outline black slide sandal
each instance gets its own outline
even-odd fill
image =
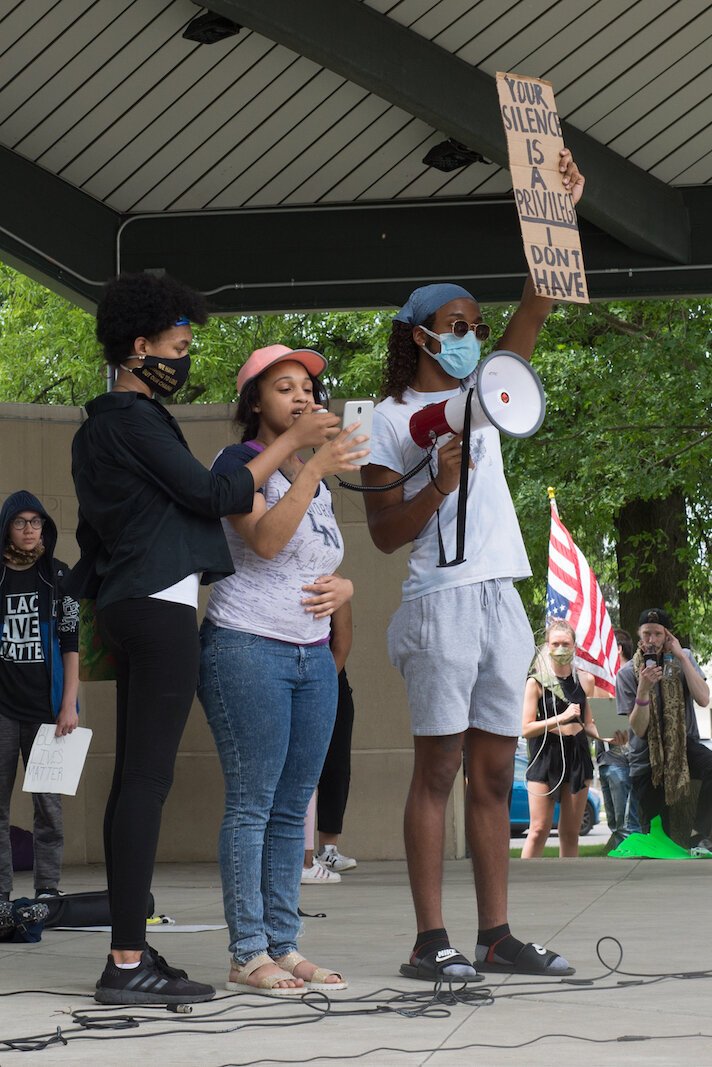
[[[400,974],[405,977],[428,982],[475,983],[483,980],[483,976],[477,973],[475,967],[468,959],[455,949],[451,948],[430,952],[415,963],[408,963],[400,965]],[[446,967],[455,965],[466,967],[472,971],[472,976],[458,976],[445,973]]]
[[[503,962],[483,960],[476,960],[476,966],[485,973],[491,973],[561,977],[569,976],[575,974],[575,968],[569,966],[565,969],[557,970],[551,968],[552,961],[563,958],[557,953],[532,943],[526,943],[512,962]]]

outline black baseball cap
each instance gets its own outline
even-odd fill
[[[669,629],[671,628],[671,619],[667,612],[659,608],[650,608],[644,610],[641,614],[638,621],[638,626],[640,627],[646,624],[657,624]]]

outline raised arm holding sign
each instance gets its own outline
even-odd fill
[[[575,206],[583,190],[583,180],[564,146],[551,82],[498,71],[496,78],[501,110],[508,146],[510,170],[526,256],[536,294],[556,300],[584,303],[589,302]]]
[[[532,632],[513,582],[531,573],[505,477],[498,430],[491,424],[466,433],[440,434],[429,467],[404,483],[403,478],[427,453],[411,434],[410,419],[428,406],[459,397],[475,383],[482,344],[488,340],[490,330],[476,297],[457,283],[441,282],[417,287],[395,317],[389,338],[381,401],[374,413],[369,462],[362,470],[363,484],[382,490],[365,496],[369,531],[376,548],[388,554],[410,544],[410,556],[402,603],[388,627],[389,656],[405,681],[414,739],[414,768],[404,819],[405,845],[417,927],[415,942],[401,974],[425,981],[477,981],[477,970],[562,977],[574,972],[565,957],[513,935],[507,921],[508,804],[525,682],[534,647]],[[460,953],[450,942],[442,909],[442,879],[447,805],[465,751],[469,777],[466,794],[466,827],[474,868],[478,918],[473,961],[470,948]],[[539,332],[554,302],[552,294],[538,295],[529,276],[520,304],[497,347],[530,359]],[[569,152],[562,145],[550,162],[551,212],[572,213],[585,184]],[[559,125],[554,113],[526,114],[526,106],[515,103],[510,122],[543,122],[542,138]],[[441,546],[457,548],[459,537],[464,543],[455,566],[440,566]]]

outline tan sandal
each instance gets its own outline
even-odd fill
[[[267,964],[275,964],[274,960],[266,953],[262,953],[243,965],[238,965],[233,960],[226,985],[226,990],[243,992],[248,991],[274,997],[302,996],[307,990],[307,986],[276,987],[280,981],[293,980],[294,976],[285,969],[281,969],[275,973],[264,976],[255,984],[247,981],[250,975],[259,968]]]
[[[333,992],[348,989],[348,983],[339,972],[320,967],[316,967],[310,980],[304,979],[305,989],[312,991]],[[305,957],[293,950],[284,957],[274,960],[275,963],[293,976],[298,965],[303,962],[308,962]],[[338,982],[327,982],[327,977],[336,976]]]

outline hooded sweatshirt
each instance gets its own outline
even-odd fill
[[[78,651],[79,604],[65,592],[64,585],[69,568],[54,556],[57,538],[56,525],[37,497],[23,490],[10,494],[0,510],[0,534],[3,551],[9,540],[9,523],[21,511],[35,511],[45,519],[42,535],[45,551],[33,566],[25,571],[12,571],[0,556],[0,634],[3,638],[0,653],[0,676],[4,670],[6,680],[14,670],[14,680],[3,686],[0,678],[0,714],[21,721],[51,721],[57,717],[61,706],[64,685],[63,654]],[[18,577],[29,576],[32,570],[36,576],[39,634],[46,681],[46,693],[41,694],[38,706],[32,709],[9,697],[21,679],[23,661],[20,652],[32,638],[27,632],[32,613],[21,603],[11,604],[12,620],[8,615],[8,586]]]

